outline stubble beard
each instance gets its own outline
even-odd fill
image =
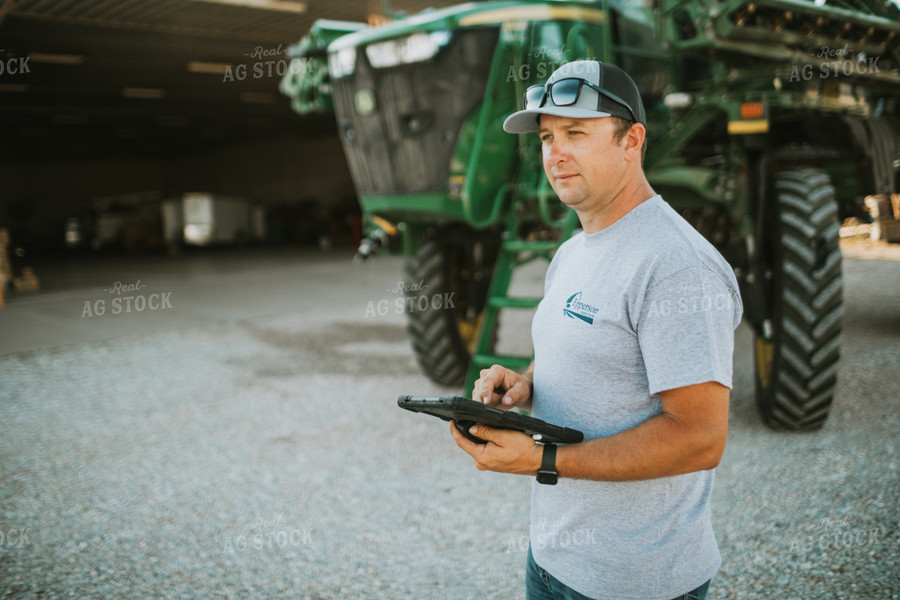
[[[589,190],[583,187],[578,189],[570,189],[558,190],[554,188],[554,190],[562,203],[566,206],[577,212],[582,205],[589,199],[590,195]]]

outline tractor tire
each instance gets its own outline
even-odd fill
[[[469,237],[447,235],[421,244],[416,254],[407,263],[404,274],[406,284],[407,330],[419,366],[432,381],[445,386],[463,386],[474,346],[496,258],[496,245],[488,241],[473,240]]]
[[[774,179],[774,224],[771,241],[771,287],[768,293],[772,316],[771,338],[757,334],[755,360],[757,406],[766,425],[777,430],[808,431],[820,429],[827,419],[836,388],[843,311],[841,257],[835,190],[828,173],[810,168],[776,173]]]

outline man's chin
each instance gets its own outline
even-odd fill
[[[585,196],[568,193],[561,193],[557,192],[557,195],[561,202],[563,204],[569,208],[576,210],[578,209],[580,205],[585,201]]]

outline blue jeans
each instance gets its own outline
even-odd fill
[[[526,600],[592,600],[565,585],[539,566],[534,560],[529,547],[526,575]],[[703,585],[688,593],[672,600],[705,600],[710,583],[708,580]]]

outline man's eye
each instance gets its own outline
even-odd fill
[[[580,135],[584,133],[582,131],[572,130],[570,132],[569,130],[569,135]]]
[[[542,142],[547,142],[552,140],[552,135],[550,134],[545,134],[544,136],[543,134],[540,138]]]

